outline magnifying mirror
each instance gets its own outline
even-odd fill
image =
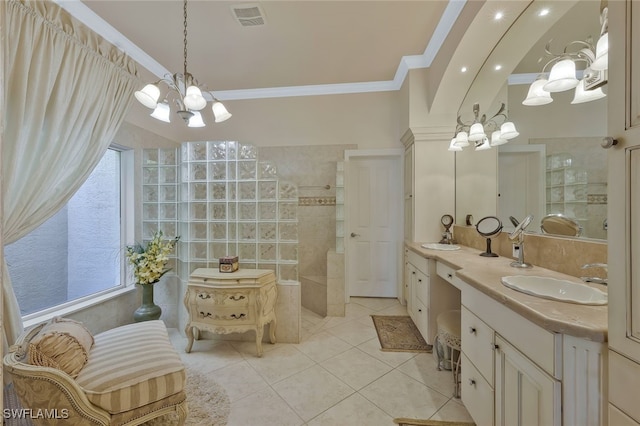
[[[533,216],[534,215],[530,214],[524,218],[521,222],[519,222],[515,229],[510,233],[509,237],[511,240],[515,240],[516,238],[520,238],[522,235],[527,226],[531,223],[533,219]]]
[[[441,222],[445,228],[445,229],[447,232],[452,225],[453,225],[454,219],[452,215],[446,214],[442,216],[441,221]]]
[[[581,226],[572,218],[570,218],[561,214],[549,214],[542,219],[541,224],[541,229],[543,233],[564,236],[573,236],[577,237],[581,235],[583,230]]]
[[[501,232],[503,227],[502,223],[498,217],[492,216],[488,216],[479,220],[476,225],[476,229],[478,233],[482,236],[486,238],[486,251],[480,254],[480,256],[487,257],[497,257],[499,256],[491,251],[491,238],[497,235]]]

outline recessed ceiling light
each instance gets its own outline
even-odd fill
[[[502,65],[498,64],[499,65],[496,65],[494,69],[497,71],[501,70],[502,69]]]
[[[550,11],[549,10],[548,8],[544,8],[539,11],[538,16],[542,17],[548,15]]]
[[[504,17],[504,13],[500,11],[499,11],[494,15],[494,19],[496,20],[500,20]]]
[[[464,66],[461,68],[461,72],[464,73],[468,71],[466,70],[468,70],[466,66]]]

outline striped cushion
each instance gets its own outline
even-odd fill
[[[95,335],[95,343],[89,354],[89,360],[76,379],[85,392],[89,401],[113,414],[131,410],[159,400],[182,391],[185,385],[185,370],[183,364],[168,338],[166,327],[162,321],[156,320],[126,325]]]

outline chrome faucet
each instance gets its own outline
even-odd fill
[[[439,244],[446,244],[451,245],[456,243],[456,242],[453,238],[452,234],[448,229],[442,234],[442,238],[439,242]]]
[[[606,285],[608,284],[607,277],[603,278],[599,277],[580,277],[584,282],[601,284]],[[581,269],[602,268],[608,275],[608,265],[603,263],[594,263],[590,264],[586,264],[581,267]]]

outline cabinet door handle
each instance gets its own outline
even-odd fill
[[[447,277],[450,279],[452,279],[452,274],[448,273],[450,274],[447,274]]]
[[[474,379],[469,379],[468,382],[470,386],[474,386],[475,388],[476,384],[476,380]]]
[[[472,334],[476,334],[477,331],[475,327],[471,327],[471,325],[469,328],[469,332]]]
[[[418,279],[418,282],[420,283],[423,281],[420,279]]]
[[[492,350],[496,350],[500,349],[499,345],[498,344],[490,343],[491,347]]]
[[[203,299],[208,299],[212,297],[210,296],[212,295],[208,294],[199,293],[198,296],[199,298],[205,300]]]
[[[422,312],[422,309],[418,309],[418,312]]]
[[[417,273],[414,271],[412,271],[412,274],[414,275]]]

